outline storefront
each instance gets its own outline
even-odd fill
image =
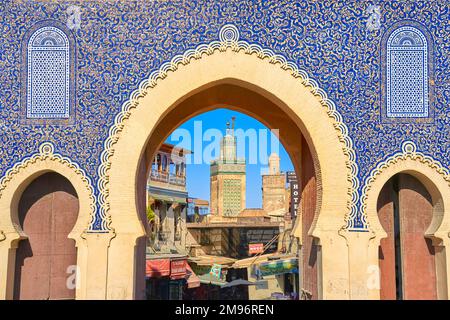
[[[257,279],[266,279],[275,277],[275,279],[280,285],[280,292],[272,292],[270,298],[278,300],[298,300],[298,285],[299,281],[298,274],[298,257],[292,257],[290,258],[278,258],[275,260],[269,260],[255,265],[254,271]]]
[[[200,257],[191,257],[189,263],[193,271],[198,277],[201,285],[195,288],[186,290],[185,299],[190,300],[219,300],[230,299],[230,288],[223,288],[230,280],[234,273],[234,270],[229,268],[236,260],[231,258],[215,256],[202,256]]]
[[[146,260],[146,277],[147,275],[146,287],[147,299],[152,300],[183,300],[183,293],[186,288],[193,288],[200,285],[199,280],[187,263],[187,256],[176,255],[170,256],[155,256]]]
[[[235,262],[231,268],[245,270],[247,273],[247,280],[255,285],[248,285],[248,300],[255,300],[278,299],[297,299],[299,290],[298,263],[298,259],[296,255],[278,254],[265,254],[261,255],[239,260]]]

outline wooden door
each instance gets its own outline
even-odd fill
[[[75,287],[66,284],[70,275],[68,268],[76,265],[76,253],[75,241],[68,238],[68,234],[73,228],[77,219],[79,207],[78,199],[74,188],[66,178],[56,173],[48,173],[39,177],[28,186],[20,199],[18,211],[20,224],[28,238],[19,242],[19,246],[16,252],[14,299],[75,299]]]
[[[406,174],[398,174],[388,181],[381,191],[378,200],[378,213],[381,224],[388,234],[387,238],[381,240],[379,254],[381,289],[381,299],[425,299],[430,300],[437,299],[437,288],[435,258],[435,252],[430,239],[425,237],[425,232],[431,222],[433,213],[432,199],[425,187],[413,176]]]
[[[401,247],[403,279],[403,299],[437,299],[435,256],[434,248],[431,239],[425,238],[425,232],[429,226],[432,219],[433,209],[431,197],[423,185],[415,178],[409,175],[401,174],[399,178],[400,231]]]

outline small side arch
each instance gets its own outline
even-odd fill
[[[410,175],[417,179],[427,190],[431,197],[431,203],[433,207],[433,214],[431,222],[424,235],[432,240],[435,247],[443,247],[445,251],[450,245],[450,173],[440,163],[430,157],[426,156],[417,150],[415,144],[411,142],[405,142],[402,147],[402,152],[395,154],[377,166],[366,180],[361,199],[361,207],[366,220],[369,226],[372,236],[369,246],[370,264],[377,265],[378,255],[378,249],[381,239],[387,237],[387,234],[380,222],[378,215],[377,205],[378,197],[384,185],[394,176],[401,173]],[[444,263],[441,270],[437,270],[438,274],[441,274],[441,284],[440,293],[438,297],[447,299],[450,295],[448,279],[450,272],[450,254],[443,255]]]
[[[77,194],[79,202],[79,211],[76,223],[68,237],[75,241],[78,248],[77,263],[80,268],[79,273],[83,275],[86,267],[83,247],[85,246],[84,233],[95,214],[95,201],[92,184],[82,169],[74,162],[54,152],[54,146],[50,143],[43,143],[36,154],[21,161],[8,170],[0,182],[0,299],[11,299],[13,294],[15,251],[20,240],[27,238],[21,227],[18,218],[18,209],[21,196],[28,185],[38,177],[49,172],[55,172],[65,177],[73,186]],[[79,293],[77,288],[77,298]]]

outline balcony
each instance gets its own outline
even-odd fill
[[[158,182],[167,183],[173,185],[184,187],[186,186],[186,177],[184,176],[179,176],[165,172],[161,171],[156,171],[152,170],[151,173],[150,177],[150,181],[154,181]]]

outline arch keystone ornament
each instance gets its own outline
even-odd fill
[[[233,84],[257,93],[273,102],[291,118],[302,132],[313,154],[318,185],[318,198],[314,222],[309,233],[320,240],[323,254],[330,258],[322,264],[324,289],[322,298],[348,298],[348,266],[341,263],[338,267],[332,261],[346,257],[348,252],[344,239],[337,232],[344,224],[347,229],[365,231],[365,226],[357,222],[358,185],[356,157],[348,129],[335,105],[313,79],[293,62],[267,48],[240,39],[239,30],[233,25],[224,25],[219,32],[218,41],[202,44],[175,57],[150,74],[130,96],[129,100],[123,104],[121,112],[116,116],[105,142],[98,171],[99,209],[98,215],[102,222],[99,231],[107,231],[113,226],[117,236],[111,241],[108,263],[108,298],[121,299],[131,299],[136,297],[133,275],[136,269],[135,260],[136,241],[146,235],[137,205],[137,173],[148,142],[154,130],[165,115],[194,93],[218,84]],[[107,222],[110,218],[111,227]]]
[[[96,207],[93,187],[90,179],[79,165],[68,158],[56,152],[53,143],[45,142],[40,145],[37,153],[25,158],[10,168],[0,180],[0,299],[12,299],[14,287],[14,272],[15,254],[19,241],[27,238],[20,225],[18,218],[18,208],[20,199],[23,192],[29,184],[41,175],[50,172],[55,172],[65,177],[72,185],[77,193],[79,204],[79,211],[77,220],[74,227],[68,237],[75,240],[77,248],[77,264],[79,268],[80,284],[76,291],[76,299],[93,298],[100,296],[95,287],[100,285],[103,289],[101,282],[102,267],[107,265],[106,260],[106,250],[96,248],[87,238],[91,239],[94,236],[89,236],[88,227],[96,215]],[[90,284],[87,277],[92,279]],[[88,264],[90,269],[88,274]],[[102,272],[106,274],[106,269]]]

